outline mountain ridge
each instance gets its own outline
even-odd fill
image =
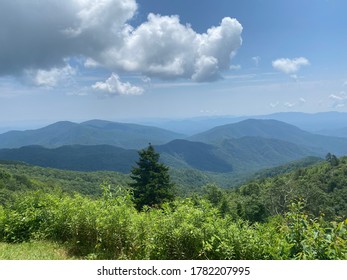
[[[191,168],[202,171],[225,173],[254,171],[283,164],[287,162],[310,156],[324,157],[328,152],[339,155],[347,153],[347,139],[313,134],[281,121],[271,120],[248,119],[235,123],[218,126],[199,134],[194,135],[185,139],[176,139],[181,135],[166,130],[140,125],[114,122],[95,119],[80,123],[61,121],[36,130],[30,130],[22,132],[14,131],[0,135],[0,159],[11,160],[20,160],[43,166],[72,169],[73,170],[112,170],[124,172],[129,172],[137,157],[136,150],[146,147],[150,143],[156,147],[160,153],[163,162],[172,168]],[[2,145],[6,147],[6,135],[9,147],[1,149]]]
[[[177,139],[165,144],[154,146],[161,156],[161,161],[170,167],[175,168],[190,168],[202,171],[221,173],[246,172],[259,170],[263,168],[271,167],[308,156],[312,155],[311,151],[302,148],[292,143],[274,139],[268,139],[257,137],[245,137],[238,139],[232,139],[226,140],[219,146],[198,142],[194,142],[181,139]],[[109,145],[68,145],[55,148],[48,148],[36,145],[31,145],[18,148],[8,149],[0,149],[0,160],[16,160],[44,167],[83,171],[110,170],[124,173],[128,173],[135,164],[138,158],[138,154],[136,150],[132,149],[125,149]]]
[[[10,131],[0,135],[0,148],[18,148],[23,146],[38,145],[50,148],[54,148],[65,145],[112,145],[123,148],[130,149],[137,149],[145,147],[150,142],[154,144],[162,144],[178,138],[184,137],[184,135],[159,128],[148,126],[133,124],[121,123],[99,120],[91,120],[80,124],[67,121],[63,121],[57,122],[39,129],[20,131]]]
[[[249,119],[236,123],[228,124],[216,127],[201,133],[188,137],[188,140],[204,142],[204,143],[217,144],[221,143],[224,139],[238,138],[250,136],[281,140],[293,143],[311,150],[314,153],[319,153],[321,156],[329,152],[339,155],[347,154],[347,138],[335,137],[314,134],[303,130],[293,125],[283,122],[275,120],[270,120]]]

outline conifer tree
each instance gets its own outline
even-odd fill
[[[134,194],[134,199],[138,210],[140,210],[146,205],[151,206],[158,206],[164,202],[172,200],[174,196],[173,193],[173,184],[171,183],[168,171],[168,167],[159,162],[160,155],[156,152],[151,144],[147,147],[149,148],[139,151],[139,160],[137,163],[137,167],[133,167],[131,173],[131,177],[134,181],[129,185],[132,187]]]

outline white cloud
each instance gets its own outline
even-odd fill
[[[332,101],[331,107],[336,108],[344,107],[347,103],[347,95],[345,91],[342,91],[338,94],[331,94],[329,97]]]
[[[302,66],[306,66],[311,64],[309,62],[306,58],[302,57],[297,58],[291,59],[285,58],[281,58],[274,61],[272,61],[272,66],[276,69],[287,74],[293,74],[299,71],[299,70]]]
[[[241,65],[230,65],[229,69],[232,70],[240,70],[241,69]]]
[[[74,76],[77,72],[75,68],[74,68],[69,65],[64,66],[66,67],[58,68],[54,67],[48,70],[34,69],[28,70],[24,73],[26,74],[26,78],[30,84],[41,87],[47,87],[49,88],[54,87],[63,82],[65,83],[65,84],[70,82],[71,76]]]
[[[101,54],[99,58],[99,62],[115,70],[131,71],[140,72],[144,75],[150,77],[157,77],[165,79],[184,78],[191,79],[198,82],[209,81],[213,81],[220,77],[221,71],[229,69],[230,65],[230,60],[240,46],[242,41],[240,36],[242,31],[242,26],[236,19],[226,18],[223,19],[220,26],[208,29],[206,33],[198,34],[189,26],[180,24],[178,16],[164,16],[149,14],[148,20],[135,29],[128,29],[128,32],[124,39],[124,44],[120,49],[112,48]]]
[[[33,69],[41,69],[48,70],[55,67],[59,68],[63,66],[66,58],[74,56],[83,56],[92,58],[111,46],[120,45],[122,37],[117,33],[123,29],[126,21],[132,18],[136,12],[137,5],[135,0],[105,0],[101,1],[89,0],[74,0],[66,1],[54,0],[36,1],[18,0],[16,1],[0,1],[0,47],[0,75],[20,75],[24,70]]]
[[[298,81],[299,79],[298,75],[294,74],[290,75],[290,76],[293,80]]]
[[[291,108],[295,106],[295,103],[285,102],[284,105],[286,107]]]
[[[145,83],[147,84],[151,83],[151,78],[144,76],[142,78],[141,76],[141,80]]]
[[[254,62],[256,67],[258,67],[260,62],[261,58],[260,56],[254,56],[256,57],[252,57],[252,59]]]
[[[168,79],[182,78],[189,79],[199,82],[212,81],[220,77],[222,71],[229,69],[231,59],[241,45],[242,26],[237,20],[227,17],[222,20],[219,26],[209,28],[206,32],[201,34],[196,32],[188,25],[181,24],[178,16],[164,16],[149,14],[147,20],[134,29],[128,22],[134,17],[137,11],[137,4],[135,0],[76,0],[64,1],[56,0],[36,1],[18,0],[16,1],[0,1],[0,35],[0,62],[0,75],[9,75],[20,76],[24,71],[41,70],[47,71],[64,67],[66,58],[77,57],[85,57],[85,67],[102,67],[114,72],[122,71],[133,72],[149,77]],[[53,80],[46,83],[54,84]]]
[[[269,104],[271,108],[276,108],[279,104],[278,100],[277,102],[272,102]]]
[[[93,68],[100,67],[101,65],[93,59],[91,58],[87,58],[84,62],[84,67],[87,68]]]
[[[128,82],[122,83],[118,75],[114,73],[112,73],[112,75],[104,82],[99,82],[95,83],[92,87],[92,89],[106,96],[127,95],[139,95],[143,94],[144,90],[143,88],[136,86],[133,85]]]
[[[210,81],[216,80],[220,78],[218,65],[218,61],[215,57],[211,56],[202,56],[196,61],[195,66],[194,73],[192,76],[192,80],[199,82]]]
[[[336,94],[331,94],[329,97],[330,99],[335,100],[341,101],[342,100],[346,100],[347,98],[347,94],[343,91],[339,92],[341,93],[334,95]]]
[[[343,98],[337,95],[333,94],[332,93],[329,97],[330,99],[335,100],[343,100]]]

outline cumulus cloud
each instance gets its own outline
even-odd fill
[[[93,85],[92,88],[95,91],[101,93],[105,96],[127,95],[141,95],[144,91],[144,89],[140,87],[136,86],[133,85],[128,82],[121,82],[121,81],[118,75],[114,73],[112,73],[112,75],[104,82],[98,82]]]
[[[124,43],[121,49],[112,48],[100,55],[98,61],[105,65],[116,70],[121,69],[124,71],[133,71],[140,72],[144,75],[150,77],[157,77],[166,79],[179,78],[187,78],[198,82],[215,80],[219,78],[221,71],[229,69],[230,63],[230,59],[241,45],[241,38],[242,26],[236,19],[224,18],[219,26],[208,29],[206,33],[200,34],[196,33],[190,26],[181,24],[178,16],[164,16],[149,14],[148,20],[135,29],[128,29],[128,32],[124,39]]]
[[[0,1],[0,75],[17,75],[28,69],[50,69],[54,67],[61,67],[65,65],[64,61],[67,57],[78,56],[94,57],[102,51],[121,42],[119,32],[123,27],[126,21],[133,17],[137,8],[136,0],[105,0],[101,1],[89,0],[76,0],[64,1],[54,0],[36,1],[18,0],[16,1]]]
[[[73,77],[76,73],[76,69],[70,66],[71,65],[66,65],[65,67],[59,68],[54,67],[48,70],[37,69],[33,70],[33,69],[25,71],[25,79],[29,79],[29,83],[31,83],[36,86],[43,87],[54,87],[63,82],[68,83],[69,83],[72,75]]]
[[[286,58],[281,58],[274,61],[272,61],[272,66],[276,69],[287,74],[293,74],[299,71],[302,66],[306,66],[310,64],[308,60],[309,59],[307,59],[303,57],[299,57],[299,58],[290,59]]]
[[[167,79],[184,78],[193,80],[197,82],[212,81],[221,77],[221,72],[229,69],[231,59],[241,45],[242,26],[237,20],[227,17],[222,20],[219,26],[212,27],[202,34],[196,32],[188,25],[181,24],[178,16],[165,16],[149,14],[147,20],[135,28],[129,25],[129,21],[133,18],[137,11],[137,4],[135,0],[77,0],[63,1],[55,0],[37,1],[17,0],[17,1],[0,1],[0,75],[20,75],[29,69],[49,71],[65,67],[65,59],[78,56],[85,58],[85,67],[104,67],[114,72],[121,71],[129,71],[139,73],[145,76]]]

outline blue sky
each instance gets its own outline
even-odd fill
[[[81,121],[95,118],[113,120],[152,118],[180,118],[216,115],[245,115],[266,114],[285,111],[315,112],[328,111],[347,111],[347,18],[345,14],[347,2],[343,0],[295,0],[289,1],[267,0],[174,0],[73,0],[69,1],[49,0],[41,1],[5,0],[0,2],[0,125],[12,126],[16,123],[31,122],[51,122],[61,120]]]

